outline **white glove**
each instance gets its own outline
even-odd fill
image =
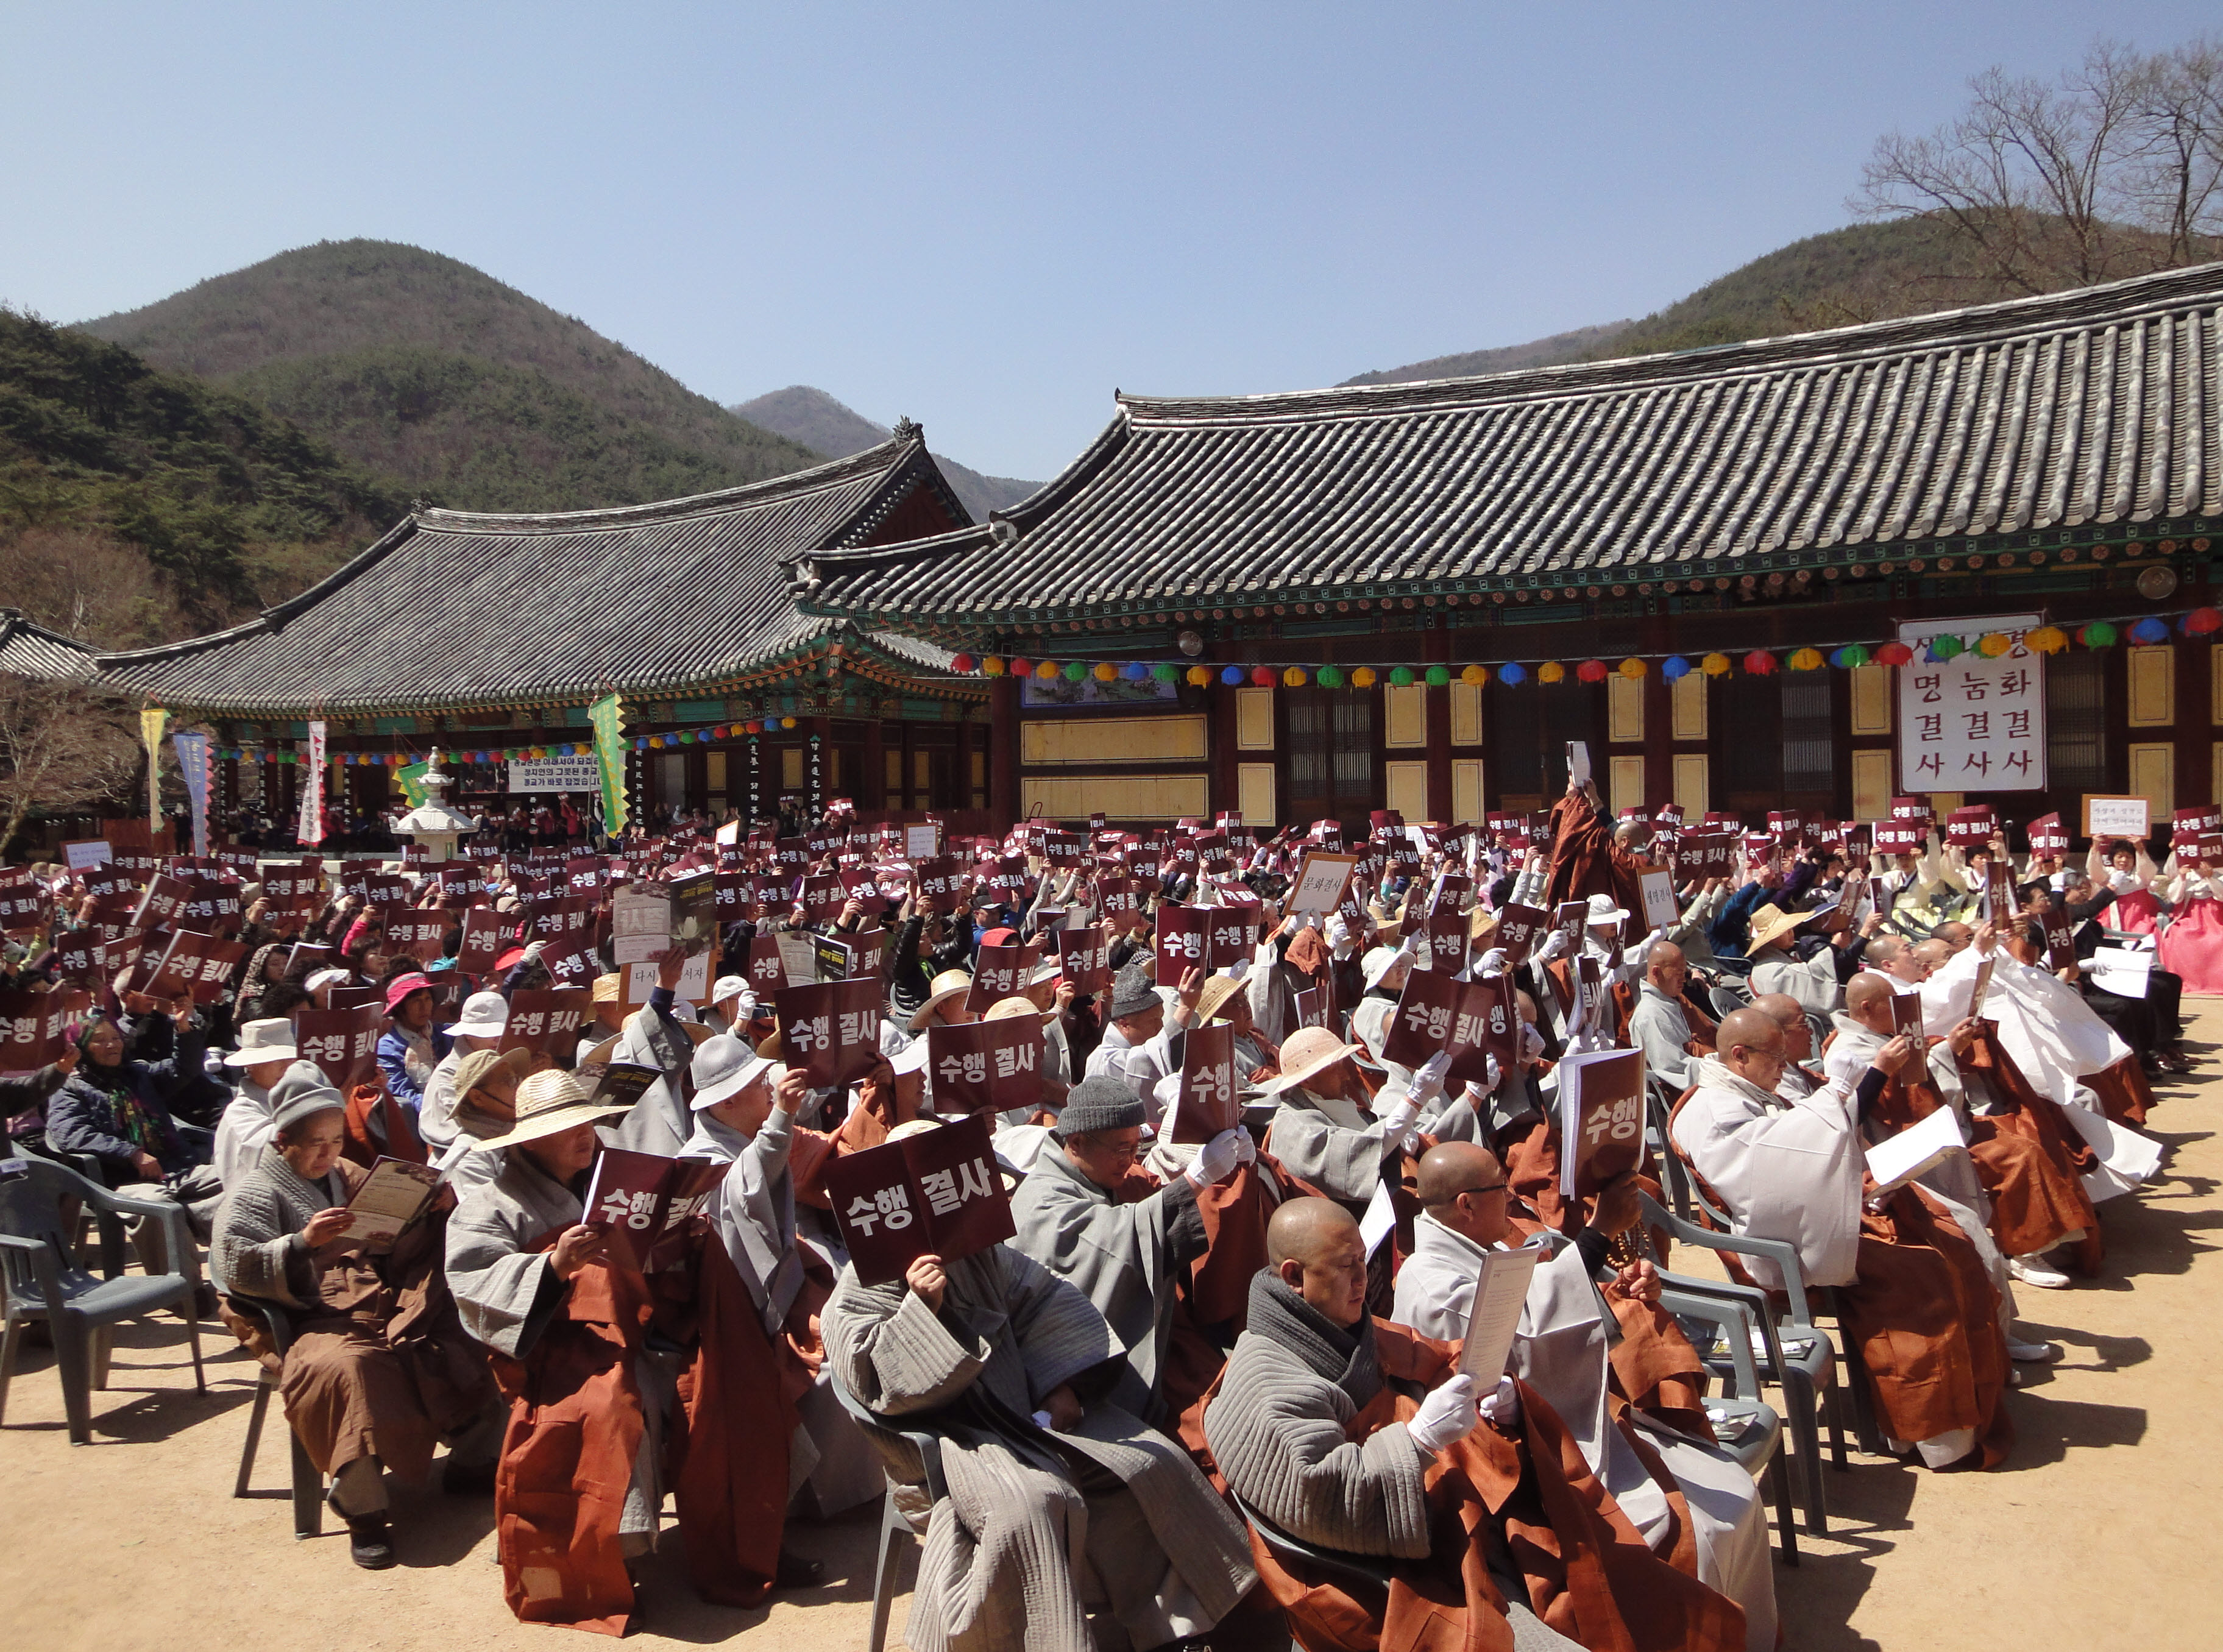
[[[1524,1020],[1521,1026],[1522,1038],[1522,1058],[1527,1061],[1540,1059],[1545,1053],[1546,1047],[1541,1034],[1534,1025]]]
[[[1159,1105],[1161,1122],[1157,1133],[1161,1138],[1171,1140],[1181,1098],[1181,1075],[1177,1071],[1161,1078],[1152,1088],[1152,1096]]]
[[[1462,1372],[1425,1396],[1414,1417],[1404,1425],[1417,1446],[1431,1455],[1470,1435],[1479,1424],[1479,1413],[1474,1396],[1472,1378]]]
[[[1426,1059],[1416,1072],[1407,1095],[1417,1110],[1429,1100],[1440,1096],[1452,1057],[1450,1051],[1439,1051]]]
[[[1485,951],[1470,972],[1474,979],[1478,980],[1502,974],[1505,968],[1506,951],[1502,948],[1493,948]]]
[[[1351,938],[1348,922],[1339,911],[1331,915],[1327,922],[1324,937],[1333,951],[1339,953],[1347,948]]]
[[[1256,1145],[1249,1130],[1237,1127],[1230,1132],[1235,1138],[1237,1159],[1240,1163],[1247,1165],[1256,1163],[1257,1156]]]
[[[1503,1078],[1502,1068],[1494,1054],[1485,1052],[1486,1071],[1485,1080],[1480,1086],[1470,1081],[1467,1087],[1468,1093],[1477,1098],[1485,1096],[1498,1088]]]
[[[1218,1182],[1231,1172],[1239,1162],[1239,1151],[1236,1138],[1246,1133],[1235,1127],[1221,1132],[1200,1147],[1183,1173],[1193,1188],[1200,1189]]]
[[[1502,1428],[1512,1428],[1520,1426],[1521,1413],[1516,1384],[1509,1375],[1501,1375],[1494,1392],[1483,1397],[1478,1405],[1479,1414],[1483,1420]]]
[[[1555,929],[1533,953],[1532,961],[1538,963],[1547,962],[1561,955],[1567,950],[1568,940],[1565,930]]]
[[[1400,1141],[1418,1118],[1419,1107],[1407,1096],[1400,1096],[1397,1100],[1378,1111],[1376,1116],[1382,1126],[1384,1141]]]

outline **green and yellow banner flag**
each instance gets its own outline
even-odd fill
[[[161,823],[160,789],[161,753],[168,713],[166,708],[148,707],[142,709],[141,719],[142,741],[148,753],[148,820],[150,830],[158,829]]]
[[[622,710],[618,695],[613,693],[594,702],[589,708],[589,719],[595,731],[595,748],[599,765],[605,831],[613,837],[623,831],[628,818],[626,784],[627,743],[622,730]]]

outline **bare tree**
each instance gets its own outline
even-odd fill
[[[1926,136],[1892,134],[1880,140],[1850,207],[1868,218],[1924,217],[1949,226],[1972,280],[2006,292],[2040,293],[2123,278],[2223,256],[2223,47],[2204,39],[2149,56],[2104,41],[2052,84],[1993,68],[1970,80],[1971,103],[1957,118]]]

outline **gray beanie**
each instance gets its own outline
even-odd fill
[[[1145,1121],[1144,1104],[1123,1081],[1101,1075],[1084,1079],[1071,1089],[1053,1129],[1061,1142],[1076,1136],[1140,1126]]]
[[[1140,965],[1130,963],[1119,971],[1114,980],[1108,1015],[1112,1018],[1143,1013],[1161,1002],[1150,977]]]
[[[296,1061],[270,1091],[273,1132],[287,1131],[320,1111],[343,1110],[348,1103],[313,1063]]]

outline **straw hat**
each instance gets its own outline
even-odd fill
[[[516,1098],[514,1122],[508,1133],[474,1142],[473,1151],[491,1150],[527,1144],[583,1125],[627,1113],[628,1107],[598,1104],[573,1073],[553,1069],[532,1075],[520,1083]]]
[[[1244,983],[1234,976],[1222,974],[1213,976],[1206,984],[1200,994],[1196,1006],[1196,1025],[1206,1025],[1219,1015],[1225,1005],[1242,990]]]
[[[1032,1001],[1023,996],[1015,995],[998,1001],[981,1018],[984,1022],[1023,1016],[1033,1016],[1045,1025],[1057,1018],[1057,1010],[1037,1011]]]
[[[942,971],[933,979],[928,998],[906,1022],[906,1030],[915,1031],[923,1030],[935,1009],[952,998],[969,993],[973,979],[968,972],[960,969]]]
[[[1748,956],[1798,926],[1806,915],[1785,913],[1771,903],[1754,910],[1750,920],[1750,931],[1746,950]]]
[[[613,973],[597,976],[593,984],[593,1002],[597,1004],[620,1001],[621,985],[620,975]]]
[[[1293,1033],[1281,1046],[1281,1074],[1260,1087],[1263,1094],[1275,1094],[1295,1088],[1342,1060],[1362,1054],[1362,1046],[1345,1043],[1326,1028],[1304,1027]]]

